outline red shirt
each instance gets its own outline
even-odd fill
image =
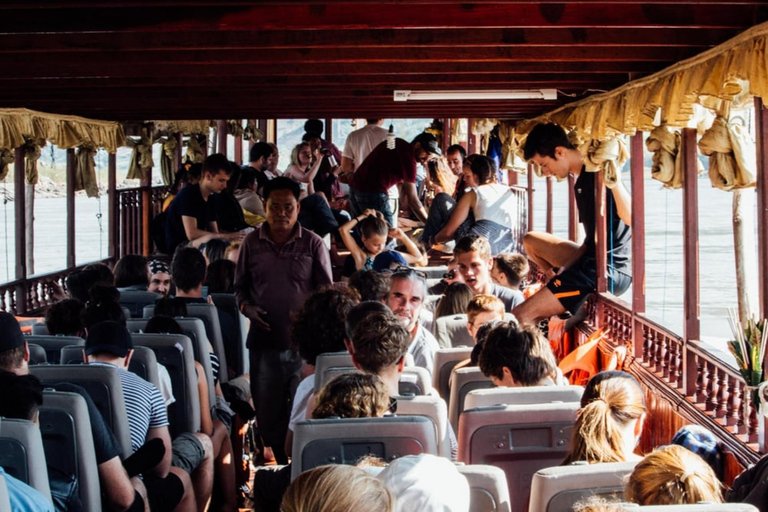
[[[354,173],[350,184],[351,188],[361,192],[370,193],[387,193],[388,189],[395,185],[405,182],[416,183],[416,162],[411,144],[404,140],[397,138],[395,149],[388,149],[385,141],[376,146]]]

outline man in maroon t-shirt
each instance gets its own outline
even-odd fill
[[[396,139],[394,149],[388,149],[386,140],[379,144],[366,158],[356,170],[350,183],[350,201],[353,215],[359,215],[369,208],[382,212],[390,226],[394,225],[393,218],[397,213],[391,211],[387,192],[390,187],[401,184],[401,194],[405,197],[415,215],[422,221],[426,220],[427,212],[418,198],[416,187],[416,163],[425,165],[432,157],[442,155],[436,138],[431,134],[425,132],[417,136],[410,144],[402,139]]]

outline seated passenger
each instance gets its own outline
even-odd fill
[[[45,318],[45,322],[49,335],[56,335],[85,337],[85,331],[82,323],[81,316],[84,310],[83,302],[73,299],[65,299],[50,306],[46,312]]]
[[[529,272],[529,264],[527,258],[523,255],[519,253],[514,253],[504,252],[495,256],[490,275],[494,283],[515,290],[520,290],[523,282],[526,278]]]
[[[207,288],[209,294],[213,293],[222,294],[234,294],[234,279],[236,264],[228,259],[220,259],[208,265],[204,284]]]
[[[504,303],[495,296],[480,294],[473,297],[469,302],[466,308],[467,320],[467,329],[469,333],[477,344],[477,334],[481,326],[489,322],[496,321],[500,321],[504,319]]]
[[[264,208],[264,202],[257,192],[258,187],[257,172],[254,168],[249,166],[242,169],[237,188],[234,192],[234,196],[238,201],[243,211],[246,222],[251,226],[258,226],[266,220],[266,214]]]
[[[170,269],[166,263],[159,260],[149,260],[150,276],[149,284],[147,291],[153,292],[163,296],[168,296],[170,291],[171,283]]]
[[[481,236],[467,236],[458,241],[454,250],[459,270],[465,283],[472,289],[475,294],[482,294],[493,295],[499,298],[504,302],[506,311],[510,311],[515,307],[523,302],[523,294],[518,290],[514,290],[495,284],[491,281],[490,271],[492,270],[494,261],[492,255],[491,246],[486,238]]]
[[[286,512],[394,512],[395,500],[392,494],[379,479],[354,466],[340,465],[326,465],[304,472],[287,488],[279,510]]]
[[[558,377],[556,361],[548,342],[537,328],[532,326],[520,326],[514,321],[497,323],[487,336],[479,357],[479,366],[485,376],[489,377],[495,386],[504,387],[552,386],[557,384]]]
[[[386,273],[381,273],[374,270],[368,270],[364,271],[357,271],[350,276],[348,283],[349,288],[357,292],[360,297],[360,301],[370,301],[383,302],[388,294],[390,286],[390,275]]]
[[[397,498],[395,512],[469,512],[470,502],[470,487],[465,477],[459,473],[455,465],[446,459],[428,454],[403,456],[390,463],[378,476]]]
[[[474,293],[470,287],[463,283],[458,282],[449,285],[446,289],[444,294],[439,300],[435,309],[434,318],[436,320],[441,317],[467,313],[467,306],[474,297]]]
[[[465,182],[473,189],[462,195],[458,203],[446,193],[438,194],[434,200],[422,236],[424,243],[429,245],[456,240],[472,235],[482,236],[489,239],[493,255],[511,249],[515,241],[512,234],[512,228],[518,224],[518,204],[517,195],[507,186],[496,182],[497,173],[495,163],[484,155],[471,155],[466,160],[463,167]]]
[[[389,395],[383,382],[378,376],[371,374],[350,373],[337,376],[326,384],[319,392],[316,399],[316,404],[312,414],[312,419],[337,418],[364,418],[381,417],[390,410],[391,404]]]
[[[245,219],[243,210],[239,202],[234,193],[239,181],[240,167],[233,162],[229,162],[231,170],[231,174],[226,186],[219,194],[217,218],[217,225],[221,231],[231,233],[239,231],[250,226]]]
[[[0,466],[0,476],[4,477],[12,512],[16,511],[53,512],[54,508],[44,495],[27,484],[6,473],[2,466]]]
[[[576,461],[584,461],[588,463],[621,462],[641,459],[634,452],[645,420],[646,410],[644,393],[638,382],[630,374],[620,371],[605,371],[597,374],[588,382],[581,400],[581,405],[573,431],[570,452],[563,462],[564,466]]]
[[[668,445],[651,452],[637,464],[629,477],[625,491],[625,499],[643,506],[695,504],[701,502],[722,503],[722,486],[711,467],[698,455],[678,445]]]
[[[145,257],[138,255],[127,255],[120,258],[115,266],[114,273],[114,286],[120,291],[147,291],[150,278],[148,263]]]
[[[313,154],[310,144],[305,141],[296,145],[291,152],[291,164],[283,171],[283,176],[287,177],[299,183],[301,190],[300,199],[303,199],[309,195],[316,193],[313,181],[316,176],[322,162],[323,156],[320,148]]]
[[[418,264],[422,262],[423,256],[413,241],[399,228],[389,229],[381,213],[374,210],[369,209],[354,218],[339,228],[339,232],[345,245],[351,254],[347,257],[342,272],[342,277],[348,278],[357,270],[372,270],[375,257],[385,250],[388,236],[390,236],[405,248],[407,252],[400,253],[407,265]],[[362,243],[362,248],[358,245],[351,232],[354,227],[359,227]]]

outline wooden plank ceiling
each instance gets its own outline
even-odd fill
[[[343,1],[305,2],[181,1],[145,2],[92,1],[44,2],[7,0],[0,9],[0,107],[24,107],[43,111],[125,121],[155,119],[358,117],[487,117],[519,119],[537,115],[597,90],[608,90],[715,46],[753,25],[768,20],[766,1],[707,0],[647,1],[621,0],[539,1]],[[393,102],[394,89],[435,90],[520,89],[525,88],[555,88],[562,92],[558,100]]]

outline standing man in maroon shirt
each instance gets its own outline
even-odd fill
[[[264,188],[267,222],[246,237],[241,248],[236,271],[235,293],[239,308],[252,321],[246,342],[250,352],[251,388],[260,432],[266,444],[272,447],[278,464],[287,464],[284,444],[291,408],[291,402],[300,379],[301,359],[297,351],[291,347],[291,317],[300,307],[307,296],[318,287],[332,283],[332,276],[329,252],[319,236],[301,227],[297,222],[299,211],[299,185],[289,178],[279,177],[268,182]]]

